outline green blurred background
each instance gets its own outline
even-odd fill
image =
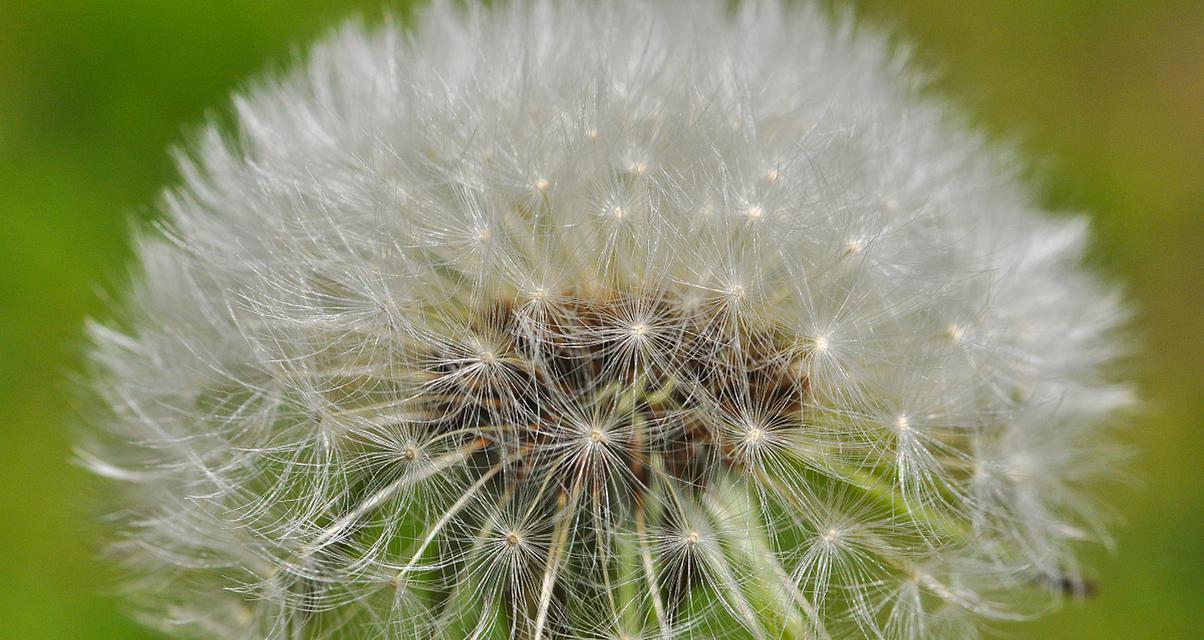
[[[380,18],[380,0],[0,0],[0,461],[0,637],[30,639],[152,638],[123,617],[111,590],[113,575],[93,558],[98,543],[88,512],[93,480],[70,464],[68,373],[79,369],[82,318],[106,313],[103,291],[119,283],[130,251],[126,239],[131,221],[151,219],[157,190],[175,179],[166,148],[184,142],[207,114],[227,110],[227,94],[267,70],[284,67],[307,42],[351,14]],[[1042,190],[1050,206],[1091,211],[1097,232],[1092,260],[1126,283],[1140,312],[1136,326],[1143,335],[1137,372],[1150,409],[1126,434],[1140,451],[1136,467],[1143,481],[1113,498],[1128,522],[1118,530],[1117,552],[1090,551],[1102,590],[1098,596],[1033,625],[1005,630],[1022,638],[1204,638],[1204,325],[1201,321],[1204,261],[1204,3],[1094,0],[922,0],[906,2],[857,1],[863,20],[891,25],[917,45],[921,59],[943,75],[939,86],[995,134],[1017,139],[1046,179]]]

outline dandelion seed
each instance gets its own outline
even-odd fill
[[[813,342],[815,351],[822,354],[827,352],[830,347],[830,341],[828,337],[823,335],[815,337]]]

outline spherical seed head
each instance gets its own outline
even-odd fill
[[[985,619],[1033,614],[1076,583],[1074,545],[1103,531],[1092,495],[1093,479],[1115,473],[1105,420],[1130,398],[1108,375],[1120,353],[1118,297],[1078,266],[1085,225],[1034,210],[1008,155],[951,124],[877,34],[830,21],[818,9],[749,1],[732,14],[721,1],[514,2],[467,10],[438,2],[413,29],[347,27],[316,46],[302,69],[237,98],[238,136],[208,131],[181,165],[183,184],[163,197],[164,232],[139,236],[140,274],[122,327],[93,327],[95,386],[108,409],[81,455],[94,470],[121,485],[118,554],[150,623],[186,638],[578,638],[963,637]]]

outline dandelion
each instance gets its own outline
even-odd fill
[[[921,81],[883,38],[805,7],[762,3],[512,1],[472,9],[436,2],[414,28],[348,26],[316,46],[299,69],[236,98],[237,137],[210,128],[179,161],[183,184],[163,195],[161,229],[138,235],[139,269],[123,323],[92,326],[94,385],[105,406],[79,456],[120,495],[113,553],[130,573],[130,593],[147,623],[185,638],[452,638],[542,640],[556,638],[964,638],[992,622],[1035,617],[1084,585],[1074,553],[1080,541],[1107,539],[1093,487],[1116,472],[1107,419],[1132,401],[1126,388],[1106,373],[1125,349],[1117,294],[1078,266],[1086,229],[1081,218],[1043,216],[1018,180],[1013,158],[964,129],[919,91]]]

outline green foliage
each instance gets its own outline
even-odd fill
[[[121,615],[115,600],[104,595],[113,579],[93,556],[96,543],[90,527],[91,479],[69,464],[70,395],[63,373],[80,368],[79,326],[86,315],[104,315],[107,303],[94,287],[118,288],[130,248],[123,245],[129,219],[152,219],[157,188],[173,180],[167,146],[180,143],[207,113],[224,109],[227,94],[267,67],[283,67],[296,47],[348,15],[380,16],[379,3],[372,0],[259,0],[239,3],[192,0],[12,0],[0,8],[0,447],[8,464],[0,465],[0,508],[6,516],[0,536],[0,615],[7,638],[152,638]],[[1198,47],[1204,8],[1193,2],[1131,3],[1088,0],[1027,0],[1019,2],[916,0],[905,4],[868,0],[860,7],[871,21],[900,25],[901,34],[917,43],[921,59],[943,72],[937,88],[959,97],[994,131],[1021,135],[1021,145],[1042,167],[1049,201],[1059,207],[1090,210],[1096,220],[1099,262],[1128,282],[1139,313],[1144,394],[1154,408],[1129,434],[1141,452],[1136,468],[1145,483],[1113,501],[1130,523],[1118,532],[1116,557],[1095,558],[1101,595],[1024,630],[1048,638],[1110,637],[1149,638],[1191,637],[1200,627],[1203,488],[1198,478],[1204,339],[1199,329],[1199,293],[1204,287],[1204,180],[1204,115],[1204,60]]]

